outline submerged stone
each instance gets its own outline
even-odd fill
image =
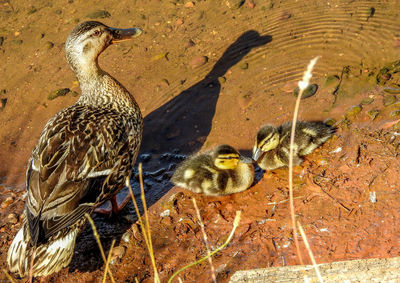
[[[393,95],[388,95],[383,98],[383,102],[384,106],[388,106],[393,104],[397,101],[397,97],[396,96],[392,94]]]
[[[360,105],[355,105],[353,106],[347,110],[347,113],[346,111],[345,117],[350,120],[354,118],[357,114],[361,112],[362,108],[362,106]]]
[[[394,84],[392,84],[388,86],[383,89],[386,93],[393,94],[400,94],[400,85]]]
[[[369,110],[367,113],[368,117],[373,120],[379,115],[380,111],[381,110],[376,110],[376,109],[374,110]]]
[[[395,118],[396,118],[400,117],[400,110],[394,110],[390,112],[390,117]]]
[[[312,84],[308,86],[303,92],[301,99],[304,99],[312,96],[316,93],[318,89],[318,85],[316,84]],[[293,92],[293,94],[296,98],[298,96],[300,91],[299,87],[296,87]]]
[[[62,88],[64,89],[59,89],[50,93],[48,96],[48,99],[51,100],[52,100],[60,96],[64,96],[71,91],[70,90],[69,88]]]
[[[374,99],[372,98],[368,98],[370,97],[367,98],[362,100],[361,103],[363,105],[368,105],[372,103],[373,101],[374,103]]]
[[[86,17],[91,19],[104,18],[109,18],[111,15],[108,11],[104,10],[96,10],[98,11],[94,11],[86,15]]]

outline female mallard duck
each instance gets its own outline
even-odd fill
[[[263,170],[272,170],[280,167],[287,166],[289,162],[290,140],[291,131],[292,127],[292,123],[286,123],[278,127],[275,127],[271,125],[266,125],[260,128],[257,134],[255,144],[253,150],[253,158]],[[335,130],[336,129],[322,122],[297,122],[294,141],[293,160],[293,165],[299,165],[303,162],[303,158],[301,157],[311,153],[331,137]]]
[[[22,227],[17,234],[9,249],[7,259],[10,270],[22,276],[28,275],[31,267],[33,276],[45,276],[58,271],[69,264],[72,257],[77,235],[86,223],[85,213],[91,214],[98,205],[114,197],[116,193],[124,187],[125,179],[130,176],[138,153],[142,135],[142,117],[139,107],[130,93],[115,79],[98,66],[98,57],[110,44],[139,35],[142,31],[138,28],[126,29],[115,29],[98,22],[90,21],[78,25],[69,36],[65,44],[67,61],[79,80],[82,93],[78,101],[72,106],[64,109],[48,121],[30,158],[26,174],[27,196]]]
[[[171,179],[175,185],[185,188],[197,193],[202,193],[213,196],[225,195],[243,191],[250,187],[254,178],[254,168],[252,164],[252,160],[241,156],[239,152],[229,145],[220,145],[212,151],[191,156],[179,165]]]

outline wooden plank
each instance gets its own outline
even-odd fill
[[[366,259],[345,261],[329,263],[319,264],[319,266],[324,282],[400,282],[400,257],[395,258],[373,259]],[[245,271],[238,271],[234,273],[229,282],[234,283],[252,282],[256,283],[267,282],[319,282],[312,265],[301,266],[295,266],[275,267]]]

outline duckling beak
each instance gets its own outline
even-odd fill
[[[253,160],[257,162],[257,161],[260,157],[262,154],[262,152],[260,148],[256,148],[256,146],[253,150]]]
[[[240,160],[241,162],[249,164],[249,163],[253,163],[253,160],[252,159],[248,157],[240,156]]]
[[[114,43],[128,40],[134,37],[135,37],[139,36],[142,32],[143,31],[139,28],[120,29],[116,28],[111,28],[112,27],[109,28],[113,37],[111,41],[111,43]]]

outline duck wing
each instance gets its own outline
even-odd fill
[[[35,244],[66,228],[75,223],[87,213],[91,213],[93,209],[123,187],[125,179],[130,173],[136,158],[141,138],[141,122],[140,117],[134,117],[122,114],[111,108],[102,109],[86,106],[79,106],[75,105],[63,110],[49,121],[43,131],[38,144],[32,153],[27,170],[27,191],[26,213],[31,237],[31,243]]]

